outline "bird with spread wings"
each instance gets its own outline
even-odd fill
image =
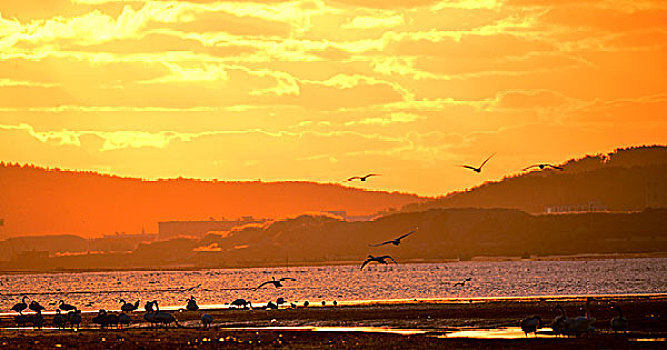
[[[279,288],[283,286],[281,282],[286,281],[296,281],[296,279],[295,278],[287,277],[280,278],[279,280],[276,280],[275,277],[272,277],[272,280],[261,283],[258,287],[255,288],[256,290],[264,286],[269,284],[273,284],[275,286],[273,287]]]
[[[371,173],[364,176],[356,176],[348,178],[346,181],[354,181],[352,180],[358,179],[363,182],[367,180],[367,178],[374,176],[378,176],[382,175],[380,174]]]
[[[496,153],[492,154],[478,167],[476,167],[468,165],[462,165],[460,166],[472,170],[478,173],[481,173],[483,167],[495,154]]]
[[[368,255],[368,257],[362,264],[360,268],[360,270],[364,270],[363,269],[368,263],[372,262],[376,262],[382,264],[388,264],[387,258],[388,259],[389,259],[396,264],[398,264],[391,256],[387,255],[383,256],[375,257],[371,255]]]
[[[388,244],[392,244],[398,246],[401,242],[402,239],[416,232],[416,230],[413,230],[395,239],[387,241],[377,244],[369,244],[369,246],[373,247],[377,247]]]
[[[565,169],[564,168],[547,163],[538,163],[540,164],[535,164],[530,166],[523,169],[521,170],[525,171],[528,170],[532,168],[538,168],[541,170],[542,170],[546,168],[550,168],[563,171]]]

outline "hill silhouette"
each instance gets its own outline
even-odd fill
[[[620,213],[588,213],[553,215],[533,215],[513,209],[475,209],[455,208],[393,214],[372,221],[358,222],[343,221],[331,216],[305,215],[258,225],[250,225],[219,234],[210,234],[201,240],[184,238],[141,244],[131,253],[85,254],[58,256],[30,256],[0,263],[0,270],[106,269],[163,268],[204,268],[274,266],[338,263],[361,263],[368,254],[381,255],[389,254],[400,262],[457,259],[465,260],[480,256],[518,257],[590,254],[626,254],[667,252],[667,209],[648,209],[642,212]],[[407,238],[398,246],[388,245],[375,248],[368,245],[394,238],[417,227],[417,232]]]
[[[280,218],[311,212],[344,210],[350,215],[369,215],[392,208],[399,208],[409,203],[424,200],[416,195],[364,190],[346,187],[336,184],[323,184],[308,182],[238,182],[204,181],[180,178],[154,181],[98,174],[93,172],[77,172],[1,163],[0,171],[0,218],[4,219],[4,225],[0,227],[6,236],[53,234],[73,234],[86,238],[117,232],[140,233],[144,227],[147,232],[157,232],[157,223],[161,221],[182,220],[207,220],[211,218],[252,216],[263,218]]]
[[[316,262],[321,261],[357,261],[369,254],[378,255],[390,254],[396,258],[413,260],[466,259],[475,256],[559,255],[593,253],[667,252],[667,209],[651,209],[636,213],[590,213],[555,215],[532,215],[521,211],[509,209],[457,209],[435,209],[422,212],[402,213],[386,216],[370,222],[347,222],[328,217],[307,215],[274,223],[261,228],[251,227],[221,235],[212,234],[199,242],[199,246],[209,248],[198,250],[210,252],[202,255],[221,259],[211,264],[234,265],[260,265],[270,262],[279,263],[289,256],[290,261]],[[389,245],[373,248],[368,244],[386,241],[419,227],[417,232],[407,238],[398,246]]]
[[[565,171],[553,170],[533,171],[505,178],[501,181],[486,183],[466,191],[451,193],[443,197],[428,201],[409,204],[401,210],[405,211],[421,211],[436,208],[511,208],[533,213],[540,213],[551,210],[560,211],[571,211],[592,206],[611,211],[638,211],[648,208],[667,207],[667,146],[644,146],[617,150],[607,154],[599,154],[570,160],[560,165]]]

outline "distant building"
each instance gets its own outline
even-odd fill
[[[574,213],[587,212],[604,212],[608,211],[607,206],[597,201],[589,201],[588,203],[582,204],[573,204],[553,206],[545,206],[545,213],[548,214]]]
[[[164,240],[174,238],[174,237],[185,236],[200,238],[204,236],[209,232],[214,231],[227,231],[237,226],[256,223],[260,224],[265,222],[269,219],[256,219],[250,216],[245,216],[236,220],[218,220],[196,221],[174,221],[158,222],[158,240]]]

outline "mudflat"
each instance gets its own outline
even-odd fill
[[[133,349],[226,348],[378,348],[387,349],[398,348],[491,349],[514,348],[557,349],[574,347],[595,348],[667,348],[667,295],[644,296],[595,296],[591,308],[591,315],[596,318],[595,331],[589,336],[557,338],[550,333],[549,323],[559,313],[553,308],[560,304],[571,318],[583,315],[584,297],[559,297],[399,301],[356,304],[322,305],[274,310],[217,309],[193,311],[170,311],[178,320],[179,326],[152,328],[144,319],[144,312],[131,313],[132,323],[129,328],[99,329],[91,320],[97,313],[83,313],[82,328],[76,331],[69,329],[60,330],[51,328],[52,314],[44,315],[46,322],[45,328],[38,330],[30,328],[16,329],[12,315],[0,317],[0,348],[7,349],[48,348]],[[536,338],[532,333],[526,338],[517,327],[520,320],[531,315],[540,315],[545,323]],[[616,333],[610,329],[609,321],[618,314],[610,308],[619,304],[630,324],[628,332]],[[210,328],[203,328],[199,319],[205,313],[214,318]]]

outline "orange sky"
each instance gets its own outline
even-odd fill
[[[416,1],[382,0],[211,1],[22,0],[0,2],[0,160],[148,178],[179,176],[223,180],[308,180],[328,182],[374,171],[384,175],[354,186],[436,195],[501,178],[535,162],[554,162],[631,145],[667,144],[667,1],[586,1],[494,0]],[[463,163],[478,164],[492,152],[498,152],[481,175],[455,166]]]

